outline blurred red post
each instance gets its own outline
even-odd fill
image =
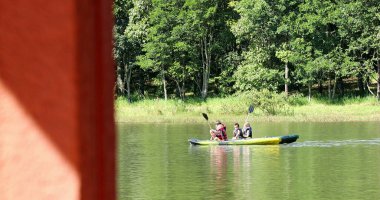
[[[14,0],[10,1],[0,1],[0,200],[26,199],[31,200],[59,200],[76,199],[89,200],[104,199],[111,200],[116,198],[115,179],[115,136],[113,106],[114,67],[112,60],[112,0]]]

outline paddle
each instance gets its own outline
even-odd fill
[[[250,105],[248,111],[247,116],[245,122],[247,122],[250,112],[251,114],[254,110],[254,106],[252,105]]]
[[[207,120],[210,130],[212,129],[210,123],[209,125],[208,117],[206,113],[202,113],[203,117]]]

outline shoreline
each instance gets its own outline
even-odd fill
[[[380,121],[380,111],[378,114],[358,115],[336,114],[325,115],[311,114],[306,114],[302,113],[291,116],[264,116],[250,115],[248,122],[270,122],[274,123],[279,122],[350,122],[373,121],[373,122]],[[208,123],[200,114],[196,116],[192,115],[185,115],[181,114],[179,115],[173,115],[167,116],[163,115],[159,116],[158,115],[152,116],[146,115],[125,117],[121,117],[115,116],[115,123]],[[232,123],[237,122],[241,123],[246,120],[246,115],[233,115],[225,116],[213,114],[209,116],[209,122],[211,123],[216,120],[219,119],[227,123]]]
[[[162,101],[148,100],[131,104],[123,100],[117,100],[115,103],[115,123],[205,123],[208,122],[203,118],[202,113],[207,113],[210,124],[216,120],[220,120],[227,123],[244,122],[247,116],[247,109],[249,104],[243,102],[238,99],[214,99],[210,101],[199,103],[186,103],[175,101]],[[253,112],[249,116],[249,122],[341,122],[380,121],[380,103],[370,99],[362,102],[354,102],[343,104],[329,104],[318,102],[312,102],[305,105],[287,105],[290,112],[284,114],[270,115],[266,114],[258,105]]]

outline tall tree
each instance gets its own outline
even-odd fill
[[[230,3],[240,15],[240,19],[235,22],[231,28],[236,37],[239,44],[245,50],[242,54],[244,60],[235,74],[236,82],[235,86],[240,90],[260,89],[267,88],[277,92],[279,86],[288,82],[282,74],[288,75],[288,68],[281,67],[281,60],[276,57],[276,51],[286,44],[288,41],[287,35],[278,30],[282,22],[282,16],[287,14],[293,5],[294,1],[280,0],[271,1],[267,0],[244,0],[237,2]],[[284,54],[280,52],[277,55],[285,60]]]
[[[124,33],[127,26],[128,26],[129,20],[128,10],[132,8],[132,1],[128,0],[114,0],[113,13],[115,17],[115,23],[113,33],[114,31],[114,47],[113,51],[116,64],[116,78],[117,76],[116,85],[116,93],[119,95],[123,95],[125,94],[124,61],[125,54],[127,53],[128,41]]]
[[[140,56],[139,57],[139,64],[143,69],[148,70],[159,72],[159,77],[161,81],[163,88],[164,99],[167,100],[168,96],[167,87],[167,74],[170,67],[175,66],[175,60],[173,57],[175,42],[172,37],[172,30],[178,24],[177,17],[179,13],[179,9],[183,2],[179,1],[153,0],[152,3],[152,9],[149,15],[149,27],[147,30],[147,41],[144,45],[143,50],[146,53]]]
[[[335,13],[335,20],[339,28],[338,34],[344,39],[343,41],[346,45],[345,50],[350,58],[357,63],[355,70],[356,74],[359,74],[364,77],[365,85],[367,85],[368,91],[371,92],[369,85],[369,81],[375,71],[377,75],[377,92],[376,96],[380,99],[380,84],[379,63],[380,55],[379,57],[380,43],[380,15],[378,14],[380,11],[380,4],[375,0],[353,0],[347,1],[343,0],[339,0],[338,3],[339,6]]]
[[[170,79],[176,83],[180,96],[184,97],[185,83],[192,80],[198,86],[202,98],[205,99],[208,94],[211,73],[215,73],[214,78],[221,73],[218,69],[217,62],[218,58],[223,58],[229,51],[235,47],[234,38],[226,23],[232,16],[228,15],[234,11],[228,6],[227,2],[220,0],[187,0],[185,1],[178,1],[174,4],[165,6],[167,10],[171,10],[169,13],[173,16],[173,20],[166,20],[169,28],[166,33],[160,34],[169,39],[165,42],[171,46],[170,59],[167,72]],[[199,79],[197,74],[200,73]]]
[[[285,96],[288,96],[289,91],[288,87],[289,81],[289,69],[288,65],[290,57],[291,57],[292,53],[289,49],[288,45],[287,44],[283,44],[281,49],[277,51],[276,52],[276,57],[278,58],[285,63],[285,71],[284,75],[285,79],[285,86],[284,88]]]
[[[147,18],[151,8],[151,0],[133,0],[133,7],[129,11],[129,21],[128,25],[125,30],[124,35],[129,40],[128,47],[128,52],[125,53],[123,58],[124,60],[124,68],[126,80],[127,90],[127,95],[130,100],[131,94],[131,84],[132,70],[138,67],[137,62],[137,57],[142,54],[142,49],[145,42],[145,38],[148,36],[146,31],[148,27],[148,18]]]
[[[204,100],[207,96],[210,75],[211,65],[213,57],[213,48],[215,40],[215,34],[217,23],[216,13],[220,5],[220,1],[216,0],[186,0],[183,8],[186,12],[186,17],[185,22],[187,30],[188,31],[193,33],[193,41],[194,47],[198,50],[200,57],[202,69],[201,96]]]
[[[133,70],[137,71],[136,59],[142,52],[142,46],[146,37],[147,21],[146,17],[151,5],[151,0],[115,0],[114,5],[114,13],[116,20],[114,31],[115,40],[114,44],[114,55],[117,66],[117,93],[120,95],[126,95],[129,101],[131,100],[131,79]]]

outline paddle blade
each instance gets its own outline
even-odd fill
[[[248,111],[250,113],[252,113],[254,110],[254,106],[252,105],[250,105]]]
[[[202,113],[203,117],[207,120],[208,120],[208,117],[206,113]]]

